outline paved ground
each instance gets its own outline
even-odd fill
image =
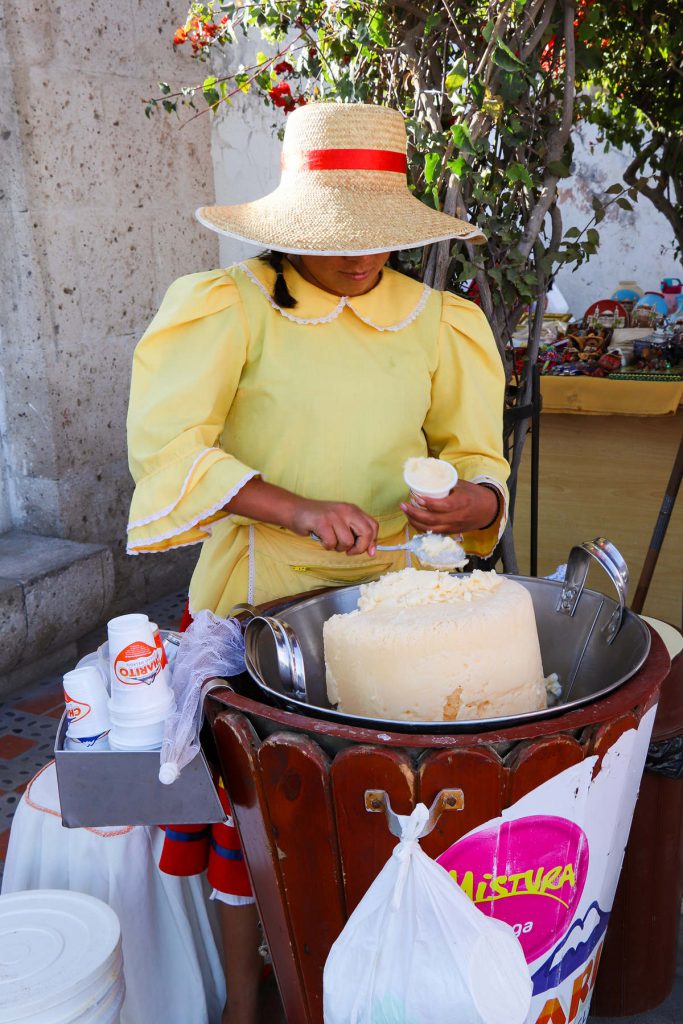
[[[8,842],[12,817],[24,789],[35,773],[51,759],[57,723],[63,711],[62,672],[56,672],[15,697],[0,703],[0,878]],[[590,1024],[666,1024],[683,1024],[683,939],[680,945],[677,975],[672,994],[666,1002],[656,1009],[644,1014],[620,1018],[590,1018]],[[143,610],[162,628],[175,628],[178,624],[184,603],[184,596],[177,593]],[[103,632],[90,635],[83,644],[82,655],[94,649],[106,638]],[[63,672],[74,666],[65,664]]]

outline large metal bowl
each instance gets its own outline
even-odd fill
[[[530,592],[534,607],[545,674],[557,673],[563,691],[558,701],[547,709],[514,716],[449,722],[400,721],[372,719],[340,713],[327,699],[323,645],[323,625],[332,615],[356,609],[360,587],[346,587],[295,602],[272,616],[253,616],[245,631],[247,669],[255,682],[277,707],[353,725],[396,731],[445,734],[459,732],[480,731],[545,719],[600,698],[629,679],[644,664],[650,649],[650,634],[643,620],[625,608],[629,573],[621,555],[608,540],[600,538],[571,549],[564,582],[510,575]],[[618,601],[584,587],[591,558],[598,562],[608,574],[618,592]]]

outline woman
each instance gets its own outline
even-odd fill
[[[174,283],[135,353],[129,419],[130,466],[137,484],[132,504],[128,551],[134,554],[204,542],[190,588],[190,612],[208,608],[223,616],[238,602],[256,603],[326,585],[356,584],[410,563],[401,552],[377,555],[376,543],[399,543],[415,530],[462,534],[468,554],[491,554],[505,523],[507,465],[502,455],[503,370],[490,329],[478,307],[453,295],[439,293],[386,267],[390,252],[453,237],[484,241],[477,228],[422,205],[406,188],[406,132],[399,112],[366,105],[314,104],[289,116],[284,139],[282,181],[272,195],[245,205],[199,209],[198,220],[214,230],[268,247],[268,254],[228,269],[192,275]],[[217,825],[209,874],[221,904],[229,1000],[224,1020],[244,1024],[256,1021],[256,915],[234,831]],[[461,480],[446,499],[408,503],[401,467],[407,458],[431,454],[455,465]],[[198,843],[181,841],[184,852]]]

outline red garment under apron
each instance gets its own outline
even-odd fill
[[[218,782],[218,793],[221,804],[228,818],[227,822],[208,825],[194,824],[161,826],[166,833],[159,866],[167,874],[184,876],[196,874],[206,869],[209,884],[220,893],[244,897],[252,897],[252,891],[237,830],[232,822],[231,809],[223,783],[219,777]],[[181,618],[180,631],[184,632],[193,621],[187,604]]]

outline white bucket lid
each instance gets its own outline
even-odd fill
[[[31,890],[0,896],[0,1023],[27,1022],[45,1024],[66,1024],[77,1019],[107,993],[122,972],[120,925],[116,914],[102,901],[83,893],[57,890]]]

